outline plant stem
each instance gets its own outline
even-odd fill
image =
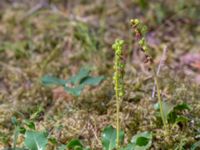
[[[116,116],[117,114],[116,119],[116,146],[117,150],[120,148],[119,138],[120,126],[120,121],[119,114],[120,104],[119,103],[120,99],[118,96],[116,99],[116,106],[117,112]]]
[[[164,115],[163,106],[162,102],[161,97],[160,89],[158,81],[157,76],[158,75],[154,74],[154,78],[156,86],[157,92],[158,101],[160,108],[160,113],[165,130],[167,127],[167,121]]]
[[[120,146],[119,143],[119,138],[120,126],[119,121],[120,123],[119,119],[120,121],[119,116],[119,112],[120,104],[119,100],[120,102],[119,91],[119,80],[118,77],[115,81],[115,90],[116,94],[115,92],[116,96],[116,149],[118,150]],[[119,71],[117,66],[115,69],[115,75],[118,76],[119,75]]]

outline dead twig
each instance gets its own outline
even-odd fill
[[[163,50],[162,56],[159,63],[156,73],[156,76],[158,76],[160,72],[162,66],[164,66],[165,61],[167,57],[166,52],[167,54],[167,46],[165,46]],[[156,84],[154,80],[154,85],[152,91],[152,98],[156,97],[155,96],[155,94]]]

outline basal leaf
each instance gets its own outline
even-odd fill
[[[169,103],[165,102],[162,102],[163,110],[165,119],[167,119],[168,114],[173,110],[173,105]]]
[[[163,104],[163,108],[164,116],[168,121],[168,123],[174,123],[172,124],[177,123],[175,124],[182,122],[187,122],[189,119],[187,117],[181,116],[180,117],[177,113],[177,111],[187,110],[185,109],[190,110],[192,109],[191,106],[187,105],[189,104],[183,103],[175,105],[170,104],[165,102],[161,103]],[[154,108],[158,110],[159,110],[160,107],[158,103],[155,106],[154,104]]]
[[[177,118],[178,117],[176,112],[175,111],[171,111],[168,115],[167,117],[168,123],[175,123]]]
[[[71,149],[80,148],[78,149],[83,148],[83,146],[81,142],[79,141],[81,140],[75,139],[71,140],[67,145],[67,148]]]
[[[46,150],[46,146],[48,141],[47,136],[45,132],[30,131],[26,131],[25,136],[25,146],[31,150]]]
[[[175,106],[174,105],[174,110],[180,111],[184,110],[188,109],[186,110],[191,110],[192,109],[191,106],[186,103],[182,103],[180,104],[179,104]]]
[[[136,145],[140,146],[144,146],[148,144],[149,140],[148,138],[144,137],[138,137],[136,143]]]
[[[152,133],[146,132],[141,132],[143,133],[139,133],[132,137],[131,143],[133,144],[129,147],[131,148],[131,146],[132,146],[133,150],[145,150],[149,149],[152,143]]]
[[[50,76],[43,76],[41,80],[44,85],[56,85],[63,86],[66,92],[75,96],[80,96],[81,93],[85,86],[88,85],[96,86],[96,85],[100,84],[100,83],[104,78],[103,76],[95,77],[89,76],[90,70],[86,68],[81,68],[79,72],[78,73],[67,80],[65,80]]]
[[[165,120],[167,120],[168,116],[169,113],[173,110],[174,106],[174,105],[171,104],[166,102],[162,102],[163,111]],[[158,110],[160,109],[160,107],[159,103],[156,103],[154,106],[155,109]]]
[[[102,141],[103,149],[106,150],[114,150],[112,149],[116,148],[116,136],[117,138],[116,133],[116,129],[111,126],[107,126],[109,127],[104,128],[102,135]],[[120,135],[119,139],[120,137],[120,142],[122,143],[124,139],[124,133],[125,132],[121,131],[119,137]]]
[[[61,79],[51,76],[45,75],[47,76],[43,76],[41,80],[42,84],[47,85],[55,85],[64,86],[66,84],[66,80]]]

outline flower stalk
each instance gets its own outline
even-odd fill
[[[150,66],[153,71],[154,82],[155,82],[157,93],[157,97],[160,108],[160,113],[163,124],[165,129],[167,128],[167,119],[165,117],[164,113],[162,100],[160,90],[159,83],[157,77],[157,75],[155,71],[155,67],[153,63],[153,59],[151,55],[151,52],[150,47],[149,47],[145,38],[147,30],[147,27],[137,19],[131,19],[131,25],[133,29],[134,34],[135,32],[135,37],[138,42],[140,48],[144,53],[146,58],[145,63],[149,62],[150,64]]]
[[[116,102],[116,146],[117,150],[120,148],[120,140],[119,136],[120,132],[120,120],[119,116],[120,110],[120,105],[122,100],[125,93],[124,86],[124,80],[123,82],[124,73],[125,63],[123,63],[123,55],[122,50],[124,43],[124,41],[122,40],[118,40],[118,38],[112,46],[115,52],[114,67],[114,74],[113,78],[115,94]]]

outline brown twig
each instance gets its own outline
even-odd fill
[[[167,50],[167,46],[165,46],[163,50],[162,56],[159,63],[156,73],[156,76],[158,76],[160,72],[162,66],[164,66],[165,61],[167,57],[166,56]],[[155,96],[155,94],[156,84],[154,80],[154,85],[152,91],[152,98],[156,97]]]

